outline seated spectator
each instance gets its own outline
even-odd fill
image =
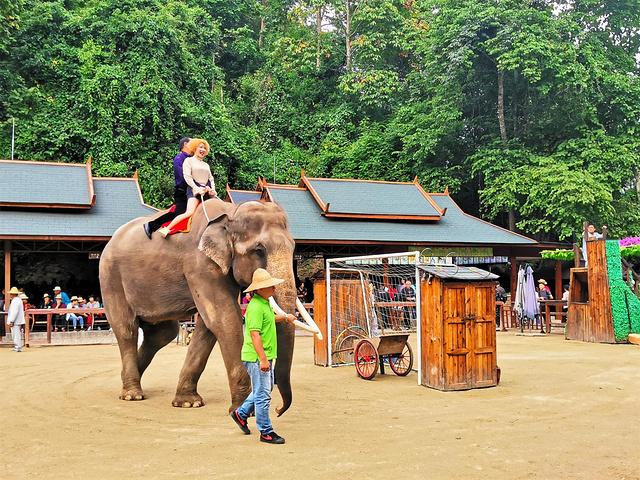
[[[242,300],[242,304],[246,305],[247,304],[250,302],[252,297],[250,292],[247,292],[243,298]]]
[[[416,302],[416,296],[414,288],[411,281],[407,280],[405,283],[404,288],[396,294],[396,300],[400,302]],[[406,306],[402,307],[399,307],[399,313],[401,316],[401,325],[403,329],[411,329],[411,319],[415,317],[415,307],[411,306]]]
[[[58,332],[60,328],[62,332],[66,332],[66,320],[64,315],[53,315],[52,320],[54,332]],[[62,295],[58,293],[55,297],[55,302],[52,307],[52,309],[65,309],[66,305],[62,301]]]
[[[101,308],[100,302],[96,301],[96,297],[93,295],[89,295],[88,299],[87,308]]]
[[[306,303],[312,303],[314,300],[314,285],[312,281],[311,281],[309,277],[305,277],[304,283],[307,293],[306,299]]]
[[[395,286],[391,285],[388,290],[390,296],[392,301],[397,293],[397,289]]]
[[[79,324],[79,329],[82,330],[84,326],[84,318],[81,314],[71,313],[67,313],[66,318],[67,322],[71,321],[73,324],[73,330],[76,331],[78,330],[78,322]],[[78,304],[78,296],[71,296],[71,304],[66,307],[68,308],[79,309],[80,307]]]
[[[64,291],[63,293],[60,286],[55,286],[54,289],[54,296],[60,294],[62,299],[62,303],[66,304],[64,305],[69,305],[71,302],[68,296]]]
[[[300,283],[300,284],[297,289],[297,296],[301,303],[305,303],[307,294],[307,290],[304,284],[305,283]]]
[[[88,313],[81,313],[82,317],[84,317],[87,330],[91,330],[92,319],[92,315]],[[78,307],[81,309],[85,309],[90,308],[87,306],[87,302],[82,296],[78,296]]]
[[[45,293],[43,297],[43,301],[41,303],[39,307],[41,309],[50,309],[53,307],[53,303],[49,294]]]
[[[106,320],[106,317],[104,313],[95,313],[91,315],[91,329],[101,330],[101,328],[95,324],[96,322]],[[88,301],[86,304],[86,308],[101,308],[100,302],[96,296],[92,294],[88,296]]]
[[[20,296],[19,297],[23,302],[23,306],[25,311],[29,309],[35,309],[36,307],[28,302],[29,297],[26,294],[22,293],[18,295]]]
[[[391,307],[387,306],[378,307],[380,326],[384,329],[390,328],[393,320],[391,312]],[[389,293],[388,287],[384,287],[381,285],[375,292],[377,302],[384,302],[388,303],[393,301]]]
[[[539,300],[551,300],[554,298],[551,294],[550,290],[546,285],[541,282],[539,284],[539,289],[538,296]]]
[[[539,287],[543,287],[551,296],[551,291],[550,287],[548,287],[546,280],[542,279],[539,279],[538,282]]]

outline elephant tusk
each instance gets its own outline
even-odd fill
[[[311,318],[298,299],[296,301],[296,305],[298,309],[305,319],[309,325],[298,320],[294,320],[293,324],[299,328],[303,329],[318,336],[321,341],[322,335],[319,329],[315,323]],[[278,314],[283,315],[287,315],[284,311],[275,301],[273,297],[269,297],[269,302],[274,311]]]
[[[276,313],[276,314],[285,315],[287,314],[282,309],[278,304],[277,304],[273,298],[274,297],[269,297],[269,302],[272,308]]]
[[[315,322],[311,317],[304,306],[299,299],[296,299],[296,306],[298,310],[307,324],[312,328],[307,330],[317,335],[319,340],[322,340],[323,338],[322,334],[319,328]],[[301,326],[301,328],[306,328]]]

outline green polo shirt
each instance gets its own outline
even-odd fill
[[[245,314],[245,324],[244,341],[241,354],[242,361],[251,362],[256,362],[259,358],[254,348],[250,333],[252,331],[259,331],[262,340],[265,353],[268,360],[272,360],[277,358],[277,339],[275,319],[275,315],[268,301],[255,293],[252,299],[247,306]]]

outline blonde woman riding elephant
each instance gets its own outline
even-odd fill
[[[197,391],[197,384],[215,344],[219,343],[227,372],[231,395],[230,411],[236,410],[251,391],[250,379],[241,361],[241,349],[243,340],[241,311],[238,301],[240,292],[250,284],[253,272],[258,268],[265,268],[274,276],[286,280],[276,290],[276,301],[287,312],[294,312],[296,296],[293,268],[294,242],[289,232],[286,214],[274,203],[248,202],[238,206],[214,198],[203,203],[207,215],[200,206],[193,216],[190,232],[171,235],[166,239],[155,235],[150,242],[142,226],[149,218],[136,219],[119,228],[105,248],[100,261],[100,282],[106,313],[118,342],[122,361],[122,391],[120,398],[124,400],[141,400],[145,397],[139,380],[157,351],[175,338],[178,332],[179,322],[198,312],[202,320],[196,324],[180,376],[173,405],[179,407],[198,407],[205,404]],[[284,404],[276,410],[281,414],[289,408],[291,401],[290,371],[294,344],[294,326],[285,322],[277,323],[278,353],[274,375]],[[138,326],[144,333],[142,344],[137,348]]]

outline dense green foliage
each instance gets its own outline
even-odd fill
[[[636,131],[640,117],[639,50],[640,0],[577,1],[509,0],[311,0],[304,2],[237,0],[0,0],[0,157],[9,158],[12,118],[16,120],[16,158],[84,162],[91,156],[95,175],[130,175],[138,169],[146,202],[161,206],[170,200],[172,176],[170,163],[180,136],[203,136],[212,144],[210,161],[220,192],[227,181],[233,188],[253,188],[259,175],[276,182],[297,183],[302,168],[311,176],[411,181],[416,175],[427,191],[442,191],[446,186],[466,211],[546,240],[566,239],[586,221],[609,227],[611,237],[640,233],[640,139]]]

